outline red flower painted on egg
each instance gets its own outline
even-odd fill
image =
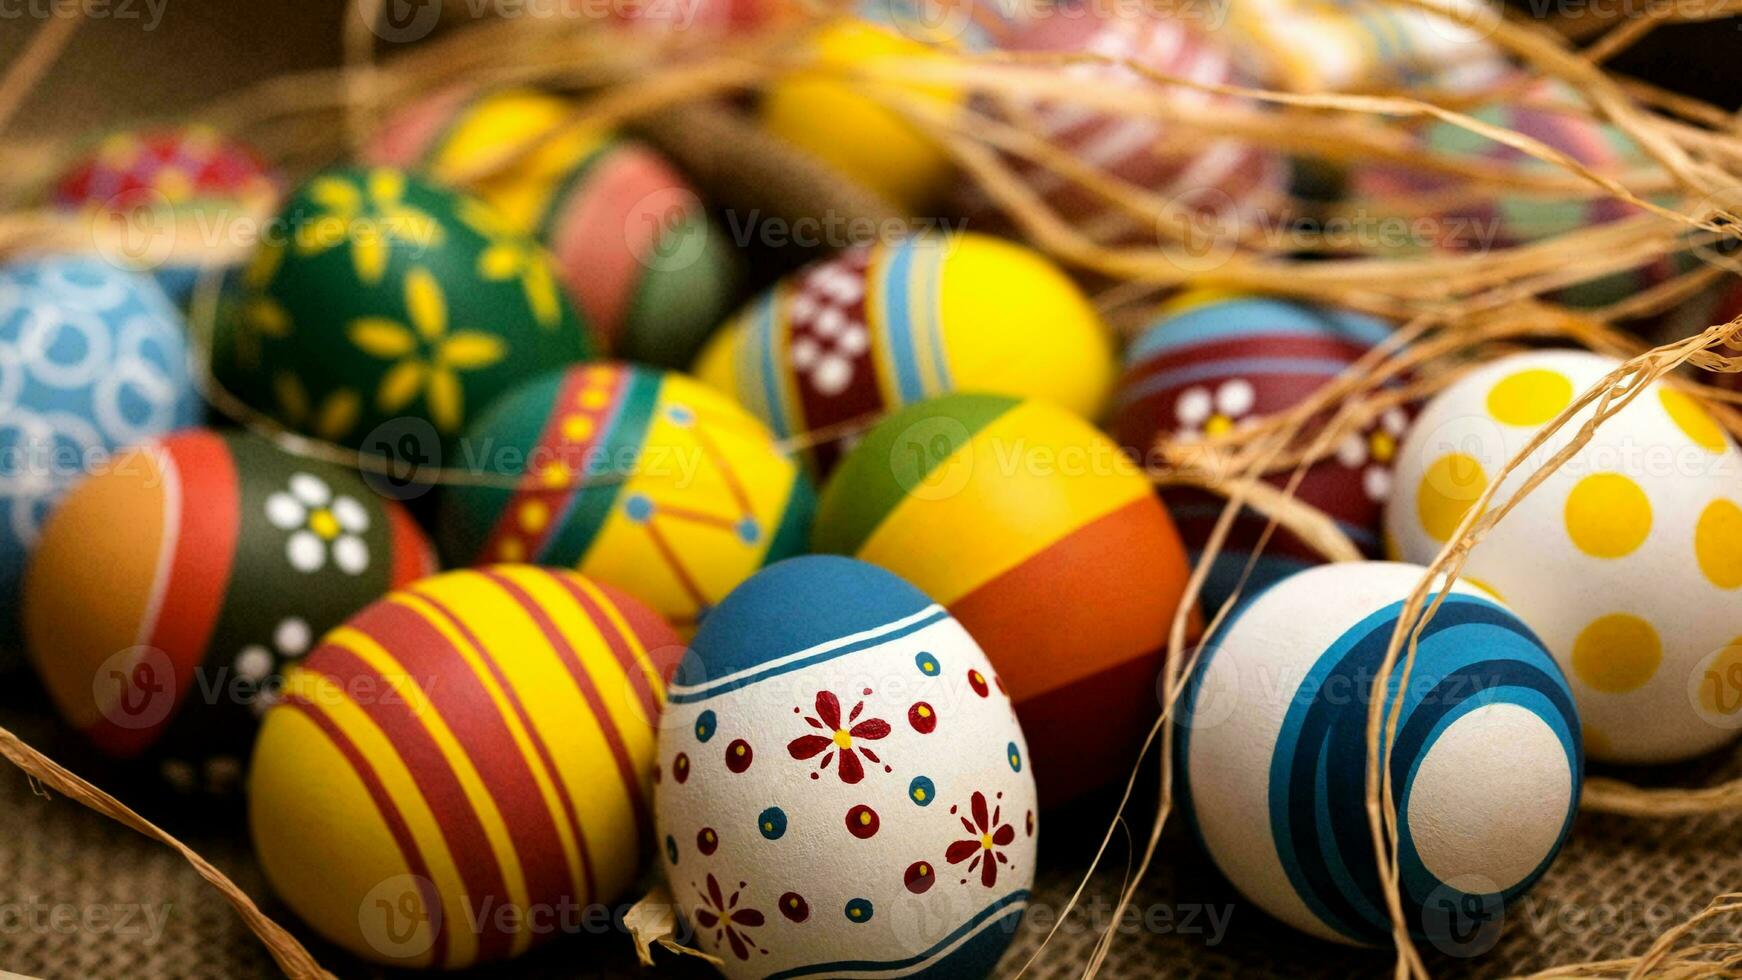
[[[819,771],[826,771],[838,755],[839,760],[838,773],[843,783],[856,784],[863,779],[865,770],[859,758],[860,754],[874,764],[882,763],[874,751],[858,743],[885,738],[891,733],[891,726],[881,719],[858,720],[864,709],[864,701],[856,703],[843,723],[839,701],[831,692],[823,691],[816,695],[814,716],[804,718],[810,726],[831,733],[827,735],[808,734],[792,740],[787,747],[794,760],[807,760],[823,754],[817,766]]]
[[[706,890],[697,888],[705,907],[697,910],[694,915],[696,924],[703,930],[714,930],[714,941],[717,948],[723,938],[740,960],[748,960],[751,948],[764,952],[744,930],[764,926],[765,919],[761,912],[747,907],[738,908],[745,883],[741,882],[738,890],[733,891],[729,898],[723,895],[723,890],[713,874],[708,873]]]
[[[946,860],[953,865],[972,859],[966,870],[971,873],[978,868],[983,886],[990,888],[995,885],[998,865],[1010,863],[1001,848],[1006,847],[1015,840],[1015,832],[1012,826],[1001,822],[1001,806],[988,813],[988,803],[983,793],[974,792],[971,802],[972,820],[961,816],[961,823],[972,838],[955,841],[946,851]]]

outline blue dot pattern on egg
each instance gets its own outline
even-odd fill
[[[0,268],[0,515],[0,649],[17,647],[18,588],[30,552],[49,513],[70,485],[116,450],[200,422],[201,406],[188,371],[185,322],[154,280],[95,259],[68,256],[19,261]]]
[[[721,828],[717,846],[671,855],[661,865],[674,899],[694,929],[698,947],[718,957],[728,980],[817,978],[843,975],[980,977],[990,974],[1025,913],[1033,878],[1035,790],[1025,743],[1006,694],[987,685],[993,667],[960,622],[912,585],[871,564],[835,556],[808,556],[771,564],[729,594],[702,623],[668,690],[658,755],[675,775],[656,784],[655,819],[661,835],[688,841],[702,828]],[[743,746],[756,763],[736,766],[733,755],[695,751],[703,738]],[[755,822],[757,833],[733,833]]]
[[[1251,641],[1255,630],[1274,634],[1279,623],[1310,618],[1313,602],[1327,602],[1340,570],[1381,569],[1394,580],[1392,594],[1405,595],[1422,570],[1388,562],[1319,568],[1286,581],[1248,605],[1219,641],[1186,690],[1176,747],[1185,781],[1185,806],[1202,841],[1238,888],[1284,921],[1323,937],[1372,946],[1389,943],[1392,929],[1380,885],[1365,804],[1368,697],[1404,605],[1394,600],[1343,627],[1319,653],[1281,654],[1260,666]],[[1472,591],[1450,593],[1423,631],[1401,708],[1389,769],[1398,813],[1401,894],[1412,933],[1444,950],[1457,951],[1485,928],[1497,929],[1504,907],[1532,886],[1551,863],[1571,827],[1583,774],[1579,722],[1565,677],[1535,635],[1511,611]],[[1272,736],[1268,772],[1218,772],[1232,742],[1252,740]],[[1240,866],[1239,851],[1262,854],[1270,875]],[[1396,702],[1399,672],[1393,672],[1387,710]],[[1244,812],[1242,828],[1229,817]],[[1266,673],[1272,688],[1259,693]]]

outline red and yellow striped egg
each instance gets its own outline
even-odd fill
[[[1056,804],[1124,776],[1160,710],[1155,688],[1170,627],[1184,591],[1189,568],[1181,540],[1151,485],[1113,442],[1079,417],[1042,400],[959,394],[913,405],[884,418],[844,460],[821,497],[812,539],[815,551],[851,555],[895,572],[948,609],[984,649],[1008,690],[1030,742],[1042,803]]]
[[[648,835],[657,720],[667,678],[682,653],[681,641],[663,621],[635,600],[574,573],[522,565],[501,565],[429,577],[370,606],[324,638],[319,648],[285,677],[281,701],[267,714],[256,748],[249,784],[251,833],[266,875],[277,894],[316,931],[363,958],[398,966],[457,968],[518,955],[545,938],[575,929],[582,909],[617,898],[633,882]]]
[[[238,783],[249,746],[281,669],[305,655],[321,634],[392,589],[435,571],[434,552],[402,506],[378,496],[354,471],[295,457],[256,437],[190,428],[117,456],[76,486],[51,516],[26,574],[22,613],[27,650],[60,714],[107,754],[130,759],[148,752],[172,787],[220,792]]]

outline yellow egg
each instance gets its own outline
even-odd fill
[[[732,394],[784,438],[807,434],[838,437],[896,407],[959,391],[1043,399],[1085,418],[1097,416],[1113,381],[1113,352],[1108,332],[1083,294],[1059,268],[1033,250],[991,237],[960,233],[857,248],[806,268],[763,295],[726,326],[703,353],[694,370],[702,380]],[[827,471],[843,451],[837,438],[826,438],[809,450],[816,471]]]
[[[367,959],[397,966],[458,968],[511,957],[565,930],[581,908],[618,899],[633,883],[650,829],[656,726],[668,676],[683,646],[670,628],[632,598],[571,572],[504,565],[428,577],[369,606],[333,632],[285,676],[278,704],[268,711],[256,746],[249,785],[251,831],[264,873],[280,898],[322,936]]]
[[[820,32],[813,42],[820,70],[796,74],[770,85],[761,104],[761,121],[770,132],[803,150],[907,212],[917,212],[944,194],[954,169],[949,156],[930,136],[884,103],[912,102],[917,95],[929,100],[934,107],[947,108],[961,100],[950,87],[851,77],[850,72],[873,76],[899,71],[892,63],[905,59],[946,57],[932,47],[880,25],[854,20],[833,25]]]

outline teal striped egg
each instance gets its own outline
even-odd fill
[[[1286,579],[1254,599],[1210,646],[1186,693],[1176,746],[1192,822],[1215,863],[1239,890],[1270,914],[1315,937],[1359,945],[1388,945],[1392,935],[1365,804],[1369,695],[1406,599],[1427,569],[1400,563],[1364,562],[1322,566]],[[1388,768],[1396,812],[1401,903],[1412,934],[1444,952],[1474,956],[1494,944],[1507,909],[1546,872],[1570,830],[1582,783],[1581,729],[1567,681],[1541,642],[1513,612],[1459,581],[1424,628],[1406,684],[1394,670],[1385,710],[1400,708]]]

